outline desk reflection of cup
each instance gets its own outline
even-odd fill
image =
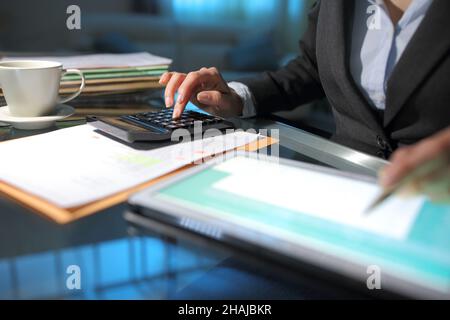
[[[83,89],[85,84],[85,78],[81,71],[77,69],[72,69],[64,70],[61,63],[49,61],[24,60],[22,61],[6,61],[0,62],[0,84],[11,116],[22,117],[36,117],[50,115],[54,113],[57,104],[65,103],[77,97]],[[77,91],[69,96],[63,99],[59,97],[59,92],[61,77],[67,73],[77,73],[81,78],[81,82]]]

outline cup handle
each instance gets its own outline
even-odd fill
[[[70,73],[74,73],[78,74],[81,78],[81,83],[79,88],[76,92],[65,98],[59,98],[58,103],[65,103],[74,99],[80,95],[85,86],[85,79],[84,75],[80,70],[76,69],[66,69],[68,70],[63,70],[62,75],[63,76],[66,74]]]

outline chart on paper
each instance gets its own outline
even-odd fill
[[[186,165],[212,155],[254,142],[258,139],[258,135],[242,132],[238,132],[191,142],[183,143],[149,151],[136,150],[110,139],[95,132],[93,127],[84,125],[22,139],[0,143],[1,162],[0,169],[0,180],[10,184],[64,208],[71,208],[89,203],[148,181],[173,171]]]

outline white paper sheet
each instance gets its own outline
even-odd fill
[[[261,201],[283,208],[342,224],[358,228],[384,236],[400,239],[404,239],[408,234],[424,202],[422,197],[403,199],[394,196],[369,214],[364,214],[365,210],[381,190],[376,184],[289,166],[246,158],[240,157],[225,162],[215,168],[232,174],[214,184],[214,188],[225,191],[254,200]]]
[[[158,177],[188,164],[221,152],[245,145],[258,139],[258,135],[244,132],[238,132],[191,142],[183,143],[149,151],[136,150],[114,141],[95,132],[93,126],[84,125],[26,138],[0,143],[0,179],[21,189],[41,197],[63,208],[69,208],[85,204],[97,200]]]
[[[56,61],[62,63],[64,68],[76,68],[80,69],[103,68],[112,68],[133,67],[148,66],[167,65],[171,64],[172,60],[150,54],[146,52],[140,52],[142,53],[119,54],[99,54],[85,55],[61,57],[54,56],[36,57],[6,57],[1,60],[3,61],[18,60],[33,60]]]

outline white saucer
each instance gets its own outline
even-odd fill
[[[42,129],[50,127],[54,125],[55,121],[61,120],[74,114],[75,110],[73,107],[64,104],[60,104],[56,106],[55,113],[51,115],[47,116],[35,117],[16,117],[10,115],[8,106],[0,107],[0,122],[7,123],[11,125],[15,128],[25,130],[33,130]]]

